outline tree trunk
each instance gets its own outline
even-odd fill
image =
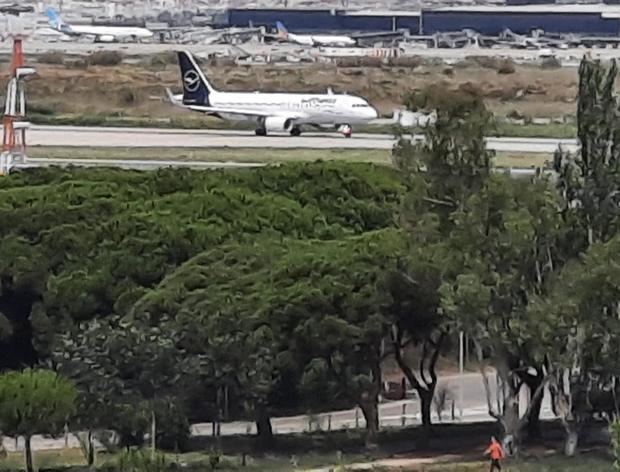
[[[269,414],[266,406],[261,404],[257,410],[256,427],[257,425],[257,435],[259,442],[259,446],[263,449],[269,448],[273,442],[273,432]]]
[[[542,406],[542,402],[544,397],[544,389],[538,396],[536,393],[545,379],[540,368],[538,368],[536,375],[528,373],[522,376],[522,379],[529,389],[530,395],[529,413],[527,419],[527,436],[529,441],[542,439],[542,434],[540,422],[540,414]]]
[[[95,456],[92,431],[90,429],[87,434],[87,459],[88,467],[91,468],[94,466]]]
[[[29,472],[34,472],[32,453],[31,446],[31,437],[29,436],[25,436],[25,449],[26,471]]]
[[[542,433],[540,423],[540,414],[542,406],[543,396],[542,394],[536,398],[531,398],[531,408],[527,420],[527,434],[528,440],[537,440],[542,438]],[[532,392],[532,396],[535,390],[530,387],[530,391]]]
[[[420,400],[420,404],[422,424],[424,429],[426,433],[430,432],[432,425],[431,413],[432,409],[432,404],[433,392],[423,389],[419,389],[417,392],[419,396]]]
[[[157,430],[156,417],[155,410],[152,410],[151,415],[151,457],[154,461],[155,458],[156,452],[156,438]]]
[[[518,392],[515,393],[511,388],[505,399],[504,410],[502,423],[504,427],[504,446],[506,454],[510,456],[518,455],[521,436],[521,428],[522,426],[519,415],[519,405]]]
[[[576,453],[577,448],[578,444],[579,435],[576,424],[572,422],[565,423],[566,434],[564,447],[564,451],[565,455],[569,457],[573,457]]]
[[[360,406],[366,422],[366,435],[365,444],[367,449],[373,449],[378,446],[377,439],[379,427],[379,418],[377,401],[361,401]]]

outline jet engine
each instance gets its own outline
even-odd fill
[[[96,38],[96,42],[107,43],[109,43],[114,42],[115,38],[113,35],[101,35]]]
[[[281,117],[267,117],[264,124],[267,132],[289,131],[291,127],[293,121],[289,118]]]

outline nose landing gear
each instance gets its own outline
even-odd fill
[[[290,135],[293,136],[300,136],[301,134],[301,128],[298,126],[293,126],[290,131]]]

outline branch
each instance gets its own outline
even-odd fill
[[[440,200],[429,197],[424,197],[423,200],[429,203],[431,203],[439,205],[448,206],[453,208],[457,206],[456,205],[453,201],[444,200]]]
[[[434,343],[435,351],[431,359],[431,362],[429,366],[429,370],[432,384],[433,388],[437,383],[437,376],[435,368],[444,340],[445,340],[446,333],[443,329],[436,343]]]
[[[423,383],[425,384],[425,387],[428,387],[429,382],[426,380],[424,372],[424,362],[428,355],[428,342],[426,339],[422,344],[423,347],[422,354],[419,365],[419,373]]]
[[[396,333],[392,332],[392,340],[394,348],[394,357],[398,365],[413,388],[418,391],[423,389],[422,385],[418,381],[410,367],[407,364],[403,358],[401,349],[402,337],[402,331],[395,325],[392,330],[396,329]]]

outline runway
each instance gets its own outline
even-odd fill
[[[119,147],[218,148],[267,148],[290,149],[300,148],[313,149],[367,149],[390,150],[395,142],[393,136],[385,134],[355,134],[349,139],[337,133],[311,132],[295,137],[282,133],[261,137],[257,136],[251,131],[223,130],[196,130],[102,127],[42,126],[33,126],[28,132],[28,143],[35,146],[102,147],[110,148]],[[575,151],[578,142],[574,139],[491,137],[487,139],[487,148],[498,152],[551,154],[561,145],[564,149]],[[423,139],[416,135],[414,139]]]

